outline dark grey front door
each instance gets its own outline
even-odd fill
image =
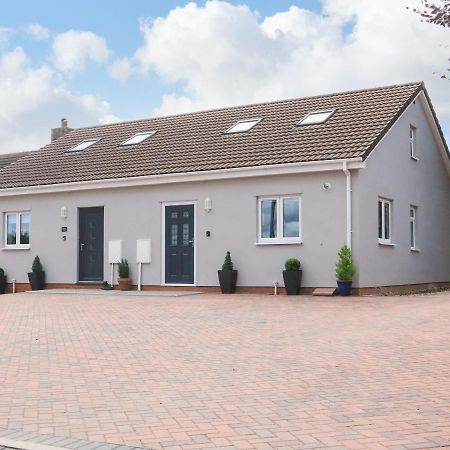
[[[104,247],[104,212],[103,207],[92,207],[88,208],[79,208],[79,281],[103,281]]]
[[[194,284],[194,205],[174,205],[165,207],[165,283]]]

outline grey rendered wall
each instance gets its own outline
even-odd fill
[[[363,287],[411,284],[450,281],[450,187],[449,176],[427,120],[421,103],[418,99],[407,110],[366,161],[366,167],[353,177],[355,183],[354,198],[355,202],[354,245],[354,252],[359,271],[356,284]],[[393,209],[392,240],[395,246],[378,245],[378,231],[377,202],[379,196],[393,200]],[[417,205],[417,246],[421,252],[410,251],[409,205]],[[410,158],[409,149],[409,130],[410,124],[417,127],[417,162]]]
[[[197,201],[196,260],[197,286],[217,285],[217,269],[221,266],[226,251],[230,250],[236,266],[239,270],[238,284],[242,286],[271,286],[274,280],[282,284],[282,266],[287,257],[300,257],[304,267],[304,286],[335,286],[334,267],[338,249],[345,241],[345,176],[342,172],[278,176],[273,177],[163,185],[134,188],[102,190],[1,198],[1,212],[31,210],[31,250],[0,250],[0,264],[7,272],[9,280],[14,278],[19,282],[27,282],[27,272],[35,255],[39,255],[45,267],[48,282],[61,283],[77,283],[77,207],[105,206],[105,260],[104,277],[108,280],[110,271],[106,259],[107,240],[123,239],[123,253],[131,265],[131,276],[137,281],[136,264],[136,238],[152,238],[152,263],[144,266],[143,275],[143,285],[161,285],[161,218],[162,202]],[[302,220],[303,240],[302,245],[257,245],[257,196],[293,194],[302,195],[303,216]],[[213,207],[210,213],[204,212],[204,198],[211,197]],[[67,241],[62,242],[61,226],[68,226]],[[61,206],[67,206],[68,218],[64,220],[60,216]],[[326,192],[323,188],[323,182],[331,182],[331,189]],[[0,237],[4,243],[4,223]],[[204,236],[208,229],[211,233],[211,237]]]

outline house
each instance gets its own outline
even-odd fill
[[[218,289],[217,272],[228,249],[239,272],[238,285],[241,290],[271,291],[275,281],[282,285],[282,266],[288,257],[299,257],[302,263],[304,293],[315,287],[335,287],[334,268],[340,246],[351,245],[358,271],[353,284],[362,291],[380,287],[422,287],[431,283],[445,285],[450,283],[450,161],[448,149],[428,95],[422,82],[349,92],[213,110],[62,131],[50,144],[21,158],[0,170],[0,203],[3,225],[0,264],[19,289],[28,289],[27,274],[35,254],[41,257],[49,286],[90,286],[111,278],[111,262],[120,257],[128,259],[134,284],[140,282],[145,289],[175,288]]]

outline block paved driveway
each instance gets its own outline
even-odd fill
[[[311,449],[315,448],[396,449],[440,448],[450,446],[450,293],[415,297],[325,298],[243,295],[228,296],[206,295],[172,298],[160,298],[20,294],[0,296],[0,428],[5,428],[150,448],[179,449],[228,448],[245,449]]]

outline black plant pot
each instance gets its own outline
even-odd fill
[[[302,273],[302,269],[298,270],[283,270],[283,276],[286,294],[289,295],[298,295],[299,291],[301,287]]]
[[[221,291],[224,294],[230,294],[235,292],[238,270],[218,270],[218,274]]]
[[[342,296],[347,296],[351,295],[352,285],[352,281],[339,281],[338,279],[337,283],[338,287],[337,290],[339,295]]]
[[[29,283],[30,281],[31,288],[33,291],[38,290],[42,290],[44,289],[45,279],[45,272],[43,271],[41,272],[32,272],[28,273]]]
[[[2,275],[4,276],[0,276],[0,294],[5,294],[7,278],[6,279],[6,275]]]

